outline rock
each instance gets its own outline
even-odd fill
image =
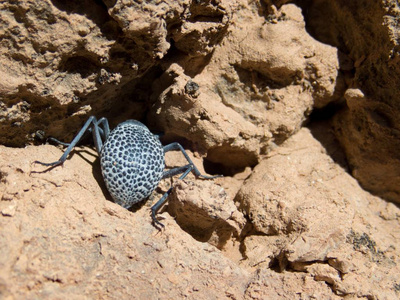
[[[219,248],[223,248],[227,241],[235,236],[238,237],[246,222],[245,218],[237,209],[233,201],[232,197],[229,197],[224,188],[210,181],[196,183],[192,182],[186,183],[182,181],[178,181],[174,186],[173,194],[169,201],[168,210],[182,228],[198,240],[209,243]],[[192,220],[196,220],[195,224]]]
[[[373,100],[365,96],[360,90],[348,89],[345,95],[348,108],[334,117],[334,124],[337,137],[346,151],[346,156],[351,167],[352,175],[359,180],[361,185],[372,192],[393,202],[400,203],[400,170],[398,150],[400,146],[399,137],[399,132],[395,124],[398,124],[397,117],[397,110],[390,105]],[[384,161],[381,158],[385,157]]]
[[[14,203],[15,207],[13,214],[5,214],[1,208],[0,221],[0,264],[1,294],[21,298],[63,298],[78,297],[101,298],[128,298],[134,295],[139,298],[192,297],[197,295],[201,299],[228,297],[241,298],[245,290],[249,274],[224,256],[221,251],[207,243],[198,242],[185,232],[169,216],[164,222],[166,229],[160,232],[150,224],[149,203],[134,213],[108,201],[110,197],[104,189],[97,160],[92,150],[82,149],[62,166],[40,174],[44,167],[31,163],[35,160],[55,160],[62,153],[53,146],[35,147],[31,146],[24,149],[13,149],[0,146],[1,185],[0,190],[8,195],[11,187],[21,186],[13,200],[1,198],[0,205]]]
[[[397,21],[400,15],[400,7],[397,1],[368,1],[361,7],[356,7],[346,1],[336,2],[320,0],[314,2],[303,9],[310,33],[316,39],[334,46],[339,50],[340,69],[349,88],[345,93],[346,105],[336,113],[333,122],[336,135],[346,154],[353,176],[358,179],[364,188],[381,197],[400,204],[400,158],[399,154],[400,140],[399,124],[400,120],[400,92],[398,88],[400,84],[399,51],[399,27]],[[359,90],[356,98],[349,97],[349,92]],[[332,22],[326,22],[327,18],[336,21]]]
[[[241,0],[197,1],[141,1],[117,0],[89,1],[14,0],[0,2],[0,146],[0,165],[0,298],[96,298],[295,299],[339,299],[346,298],[397,299],[400,293],[399,268],[400,227],[399,194],[399,37],[399,4],[395,1],[364,1],[362,6],[349,1],[247,1]],[[126,119],[139,119],[159,134],[163,143],[180,142],[203,174],[224,174],[223,179],[203,180],[190,175],[183,180],[164,179],[150,198],[128,211],[114,204],[105,188],[95,151],[78,146],[64,165],[44,172],[33,160],[51,161],[60,158],[61,150],[51,146],[32,147],[44,144],[50,135],[69,143],[90,115],[109,118],[111,129]],[[159,233],[151,224],[149,209],[172,184],[173,191],[159,215],[167,229]],[[187,163],[179,152],[166,154],[167,167],[181,166]]]
[[[265,22],[265,16],[256,16],[255,12],[258,8],[254,6],[245,7],[233,15],[231,32],[215,49],[206,67],[199,71],[192,57],[184,57],[181,62],[166,64],[166,71],[155,84],[156,89],[153,97],[156,102],[150,114],[151,124],[157,124],[162,126],[168,138],[183,137],[197,146],[199,150],[207,154],[207,159],[213,162],[225,165],[228,169],[234,167],[238,169],[256,165],[261,155],[268,151],[274,143],[280,143],[298,130],[313,106],[322,107],[335,100],[337,96],[335,92],[338,65],[336,49],[315,40],[308,34],[299,8],[293,5],[286,5],[275,15],[281,22],[271,23]],[[193,79],[199,86],[199,94],[195,97],[185,92],[185,86]]]
[[[329,286],[322,282],[313,280],[310,276],[302,273],[289,273],[281,274],[265,268],[260,268],[248,285],[244,299],[267,299],[270,297],[275,297],[278,299],[314,299],[342,299],[342,297],[331,293]]]
[[[249,259],[247,263],[253,268],[260,266],[276,268],[280,271],[289,270],[309,273],[316,281],[325,281],[337,295],[362,295],[374,298],[396,298],[396,291],[391,283],[397,280],[399,257],[395,252],[399,246],[400,236],[399,218],[388,221],[379,216],[379,212],[389,204],[361,189],[356,180],[349,175],[328,156],[325,149],[311,134],[310,130],[304,128],[285,142],[282,146],[257,165],[252,174],[245,182],[235,198],[240,204],[239,208],[254,226],[254,232],[261,237],[246,236],[244,256]],[[279,277],[287,278],[284,271]],[[254,244],[254,238],[260,240]]]

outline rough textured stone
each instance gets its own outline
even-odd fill
[[[167,64],[165,73],[155,84],[157,89],[153,96],[156,102],[150,118],[154,123],[161,124],[167,136],[182,137],[196,144],[200,151],[206,152],[208,160],[225,165],[229,168],[242,168],[255,165],[259,160],[261,155],[269,151],[274,143],[280,143],[298,130],[314,106],[322,107],[337,98],[336,89],[341,86],[337,84],[338,70],[337,50],[315,40],[307,33],[300,9],[293,5],[287,5],[279,11],[270,12],[273,22],[266,22],[265,11],[255,5],[243,5],[234,15],[229,35],[215,49],[205,68],[200,70],[196,62],[197,58],[186,56],[172,64]],[[200,86],[197,97],[185,93],[184,87],[191,79]],[[258,8],[264,13],[259,16],[255,15]]]
[[[397,21],[400,16],[400,7],[398,1],[364,1],[362,6],[358,3],[345,1],[332,1],[318,0],[309,5],[303,1],[306,22],[309,31],[315,38],[338,48],[340,68],[345,78],[348,88],[359,90],[365,96],[354,98],[345,94],[346,101],[342,110],[335,115],[334,122],[336,135],[345,150],[353,174],[365,188],[380,196],[392,201],[400,203],[400,158],[398,149],[400,148],[400,101],[400,68],[399,35],[400,29]]]
[[[202,299],[229,297],[241,298],[245,290],[249,274],[221,254],[219,250],[207,243],[198,242],[185,232],[168,216],[163,222],[167,227],[162,233],[151,225],[149,209],[150,203],[133,213],[106,199],[111,199],[100,180],[101,172],[94,151],[85,149],[65,162],[65,167],[56,168],[42,174],[43,167],[32,163],[33,156],[41,160],[55,160],[62,152],[52,146],[36,147],[31,146],[24,149],[13,149],[0,146],[0,253],[0,277],[2,298],[11,295],[16,299],[29,298],[51,298],[66,299],[87,297],[92,299],[133,297],[142,299],[194,297]]]
[[[40,174],[43,168],[32,164],[34,160],[53,161],[62,154],[56,147],[45,146],[16,149],[0,146],[0,298],[11,299],[40,298],[136,298],[247,299],[337,299],[341,298],[396,299],[400,294],[399,268],[400,222],[399,207],[378,197],[399,203],[400,170],[399,161],[399,3],[393,0],[352,2],[323,0],[309,1],[265,0],[261,1],[227,0],[210,1],[52,0],[12,0],[0,2],[0,145],[20,147],[44,143],[49,135],[68,143],[90,115],[109,118],[111,127],[127,119],[138,119],[154,130],[161,131],[163,143],[177,141],[184,145],[201,172],[226,175],[213,181],[196,180],[191,174],[184,181],[164,180],[146,202],[128,211],[110,202],[94,152],[82,147],[62,166]],[[171,184],[175,187],[169,203],[159,215],[167,229],[161,233],[150,225],[149,208]],[[169,168],[186,164],[180,153],[167,153],[166,163]],[[363,190],[351,174],[375,196]]]
[[[317,281],[325,281],[337,295],[350,295],[368,297],[378,299],[389,299],[396,298],[397,292],[393,282],[397,282],[396,275],[399,271],[399,257],[398,252],[400,237],[399,209],[392,205],[362,190],[355,179],[348,174],[327,155],[324,147],[313,137],[308,129],[302,129],[272,153],[255,168],[252,174],[245,182],[235,199],[240,203],[239,208],[253,225],[256,236],[249,235],[244,239],[245,253],[249,266],[253,268],[264,267],[276,268],[281,271],[290,270],[307,273]],[[387,209],[395,211],[390,220],[382,216]],[[277,277],[287,278],[288,274],[284,273]]]
[[[258,165],[247,180],[245,174],[231,178],[219,178],[214,182],[187,177],[184,181],[176,181],[167,209],[160,214],[167,229],[161,232],[151,226],[150,207],[169,186],[169,180],[164,181],[148,201],[130,212],[111,202],[101,178],[101,171],[94,151],[82,147],[62,166],[43,173],[44,167],[31,163],[36,159],[56,160],[63,153],[53,146],[29,147],[24,149],[0,148],[0,202],[1,268],[2,295],[12,295],[16,297],[53,297],[62,298],[85,295],[97,298],[107,297],[114,298],[135,294],[139,297],[195,297],[201,299],[228,297],[252,299],[261,299],[270,294],[280,299],[291,299],[299,293],[305,298],[312,297],[338,299],[343,296],[391,299],[398,297],[398,286],[400,234],[400,209],[362,190],[354,179],[333,161],[308,129],[302,129]],[[167,167],[181,165],[184,160],[180,152],[171,152],[167,157]],[[190,154],[201,170],[201,160]],[[244,181],[238,193],[237,186]]]

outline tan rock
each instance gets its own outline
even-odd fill
[[[14,148],[0,147],[0,299],[122,299],[127,298],[154,299],[398,299],[400,294],[399,268],[400,212],[398,205],[383,200],[364,191],[350,173],[368,190],[393,202],[399,202],[399,101],[399,5],[397,1],[364,1],[362,6],[352,1],[247,1],[241,0],[197,1],[142,1],[120,0],[86,1],[14,0],[0,2],[0,145],[19,147],[34,143],[43,144],[50,135],[68,143],[90,115],[108,118],[112,127],[127,119],[139,119],[152,129],[164,132],[162,142],[181,142],[202,173],[224,174],[223,179],[202,180],[190,175],[184,180],[163,180],[150,199],[127,211],[111,202],[102,180],[96,152],[79,146],[64,165],[45,172],[34,160],[51,161],[59,158],[61,151],[53,146]],[[152,226],[149,209],[172,184],[174,191],[159,216],[167,227],[161,233]],[[178,151],[166,154],[167,167],[181,166],[187,163]],[[332,125],[317,120],[333,117]]]
[[[248,242],[250,237],[245,238],[245,256],[249,258],[248,263],[251,268],[258,265],[274,267],[281,271],[290,270],[309,273],[316,281],[325,281],[337,295],[351,295],[387,299],[396,298],[396,290],[391,283],[397,281],[399,255],[395,253],[399,247],[400,235],[399,218],[386,220],[379,215],[391,206],[398,215],[399,209],[362,190],[355,180],[333,161],[319,142],[313,138],[309,130],[305,128],[288,140],[267,158],[257,165],[252,174],[245,182],[235,199],[240,202],[240,208],[254,226],[254,232],[266,236],[258,238],[260,242],[254,247]],[[283,271],[282,278],[286,276]]]
[[[0,274],[2,295],[12,295],[15,299],[32,298],[129,298],[133,295],[138,298],[166,298],[195,297],[202,299],[229,297],[241,298],[244,293],[249,274],[224,256],[219,250],[207,243],[200,243],[182,230],[170,216],[163,221],[167,228],[162,233],[152,226],[149,211],[150,202],[134,213],[106,200],[110,197],[104,189],[95,155],[86,148],[81,149],[61,166],[41,174],[43,167],[32,163],[35,159],[56,160],[61,152],[52,146],[35,147],[31,146],[24,149],[13,149],[0,146],[1,194],[14,196],[11,200],[2,198],[0,205]],[[15,205],[13,213],[5,213],[4,205]]]
[[[156,91],[154,97],[156,102],[150,114],[151,123],[161,125],[169,137],[183,137],[196,145],[201,151],[206,153],[208,160],[238,169],[255,165],[259,160],[261,154],[268,152],[275,143],[280,143],[298,130],[313,106],[322,107],[336,98],[334,91],[338,67],[336,49],[315,40],[306,32],[305,25],[299,8],[293,5],[286,5],[276,12],[277,18],[282,17],[280,22],[268,23],[263,16],[255,16],[255,5],[245,6],[233,16],[230,33],[215,49],[212,56],[204,69],[197,70],[198,66],[191,57],[184,57],[177,63],[167,64],[165,73],[155,84]],[[199,93],[195,97],[185,92],[185,86],[192,80],[199,86]]]

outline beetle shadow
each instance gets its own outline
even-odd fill
[[[100,163],[100,158],[97,156],[94,162],[88,162],[92,164],[92,174],[95,179],[100,187],[102,191],[104,198],[109,201],[113,202],[113,200],[105,184],[102,174]]]

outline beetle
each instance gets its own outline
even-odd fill
[[[34,162],[49,167],[54,167],[63,164],[72,150],[81,140],[87,131],[92,133],[96,150],[99,155],[102,173],[105,184],[115,203],[127,209],[133,205],[147,198],[157,187],[161,179],[180,174],[179,179],[184,179],[191,171],[199,178],[210,179],[221,177],[221,175],[208,176],[202,175],[180,144],[176,142],[163,146],[160,141],[158,136],[151,133],[149,129],[142,123],[136,120],[127,120],[117,125],[111,132],[106,118],[98,119],[91,115],[71,143],[65,143],[53,138],[48,139],[68,147],[56,162],[47,163],[39,161]],[[174,150],[180,150],[189,163],[183,166],[165,170],[165,153]],[[168,196],[173,191],[171,186],[157,203],[151,207],[151,215],[154,226],[158,228],[165,226],[155,217],[157,212],[166,201]]]

